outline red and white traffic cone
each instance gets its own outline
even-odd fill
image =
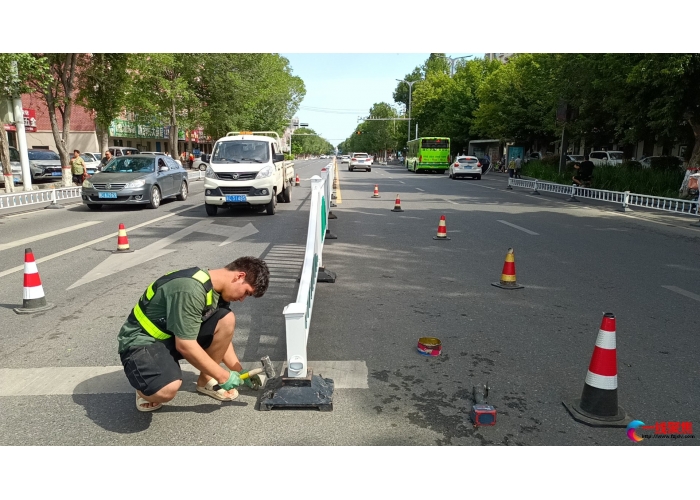
[[[616,323],[615,316],[611,313],[605,313],[603,318],[585,380],[581,398],[570,402],[562,402],[566,408],[575,420],[592,426],[603,427],[626,427],[632,420],[622,407],[618,406],[617,387],[616,334]]]
[[[397,194],[395,204],[395,206],[392,212],[403,212],[403,211],[401,207],[401,203],[400,199],[399,194]]]
[[[446,219],[444,215],[441,215],[437,231],[437,236],[433,237],[434,240],[449,240],[451,239],[447,236],[446,223]]]
[[[380,198],[378,186],[379,185],[375,185],[374,190],[374,195],[373,193],[372,198]]]
[[[119,225],[117,247],[117,250],[112,253],[129,253],[134,251],[130,249],[128,238],[124,224],[120,223]]]
[[[296,176],[295,182],[295,186],[300,186],[300,178],[298,173]]]
[[[56,305],[47,303],[37,266],[31,248],[25,249],[24,270],[23,301],[22,307],[13,309],[17,314],[26,314],[45,311],[52,309]]]
[[[505,260],[500,281],[491,284],[494,286],[505,289],[521,289],[525,287],[517,284],[515,266],[514,252],[512,248],[509,248]]]

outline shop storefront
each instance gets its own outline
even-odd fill
[[[132,120],[116,119],[111,122],[109,129],[109,146],[133,147],[143,151],[163,152],[168,154],[169,127],[149,124],[142,124]]]

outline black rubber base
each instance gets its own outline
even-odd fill
[[[55,304],[49,303],[37,307],[29,308],[22,307],[12,309],[18,314],[28,314],[47,311],[52,309],[56,307]]]
[[[57,203],[53,203],[45,207],[45,209],[64,209],[65,207]]]
[[[436,236],[432,238],[435,240],[451,240],[451,238],[447,237],[438,237]]]
[[[327,229],[325,235],[325,239],[337,239],[337,236],[331,233],[329,229]]]
[[[115,250],[111,252],[114,254],[121,254],[132,253],[135,251],[133,250],[130,249],[126,250]]]
[[[540,192],[535,190],[535,191],[530,192],[531,195],[541,195],[541,193]]]
[[[512,186],[509,186],[505,189],[508,190],[513,190]]]
[[[516,283],[515,285],[503,285],[499,282],[495,282],[491,285],[504,289],[510,290],[521,289],[525,287]]]
[[[268,382],[266,390],[261,396],[258,407],[262,411],[268,411],[274,409],[317,409],[323,412],[330,412],[333,408],[333,399],[334,383],[332,379],[327,379],[317,375],[312,375],[307,379],[303,379],[298,381],[281,377]]]
[[[334,212],[330,211],[329,210],[328,219],[337,219],[338,217],[334,214],[332,213]]]
[[[398,208],[395,208],[390,211],[395,212],[403,212],[405,211],[400,208],[396,209]]]
[[[572,202],[580,202],[580,200],[578,200],[578,199],[574,197],[571,197],[565,201]]]
[[[318,271],[317,282],[328,283],[335,283],[337,276],[337,274],[321,266]]]
[[[597,416],[589,413],[581,409],[580,404],[581,400],[577,399],[570,402],[561,402],[576,421],[595,427],[613,427],[617,428],[626,427],[632,420],[621,406],[618,406],[618,411],[616,415],[612,416]]]

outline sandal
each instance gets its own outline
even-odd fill
[[[218,390],[214,390],[214,387],[218,385],[218,382],[213,378],[203,387],[197,385],[196,390],[201,393],[209,396],[215,399],[222,401],[233,401],[237,399],[239,395],[237,390],[233,389],[234,395],[230,397],[226,396],[225,395],[227,391],[220,387]]]
[[[143,407],[140,405],[147,404],[152,403],[138,395],[138,392],[136,395],[136,406],[138,411],[145,412],[149,412],[154,411],[160,409],[163,405],[161,402],[155,406],[149,407]]]

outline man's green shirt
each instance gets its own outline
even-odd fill
[[[174,279],[158,287],[152,299],[144,309],[144,313],[163,330],[167,329],[177,337],[187,340],[193,340],[197,338],[202,321],[202,315],[206,307],[206,293],[201,283],[191,278],[184,277]],[[121,328],[118,336],[119,354],[132,347],[150,344],[159,341],[143,330],[139,324],[132,324],[126,321]],[[213,300],[212,305],[216,307],[220,294],[213,290]],[[163,329],[163,323],[158,319],[163,319],[166,323]]]

